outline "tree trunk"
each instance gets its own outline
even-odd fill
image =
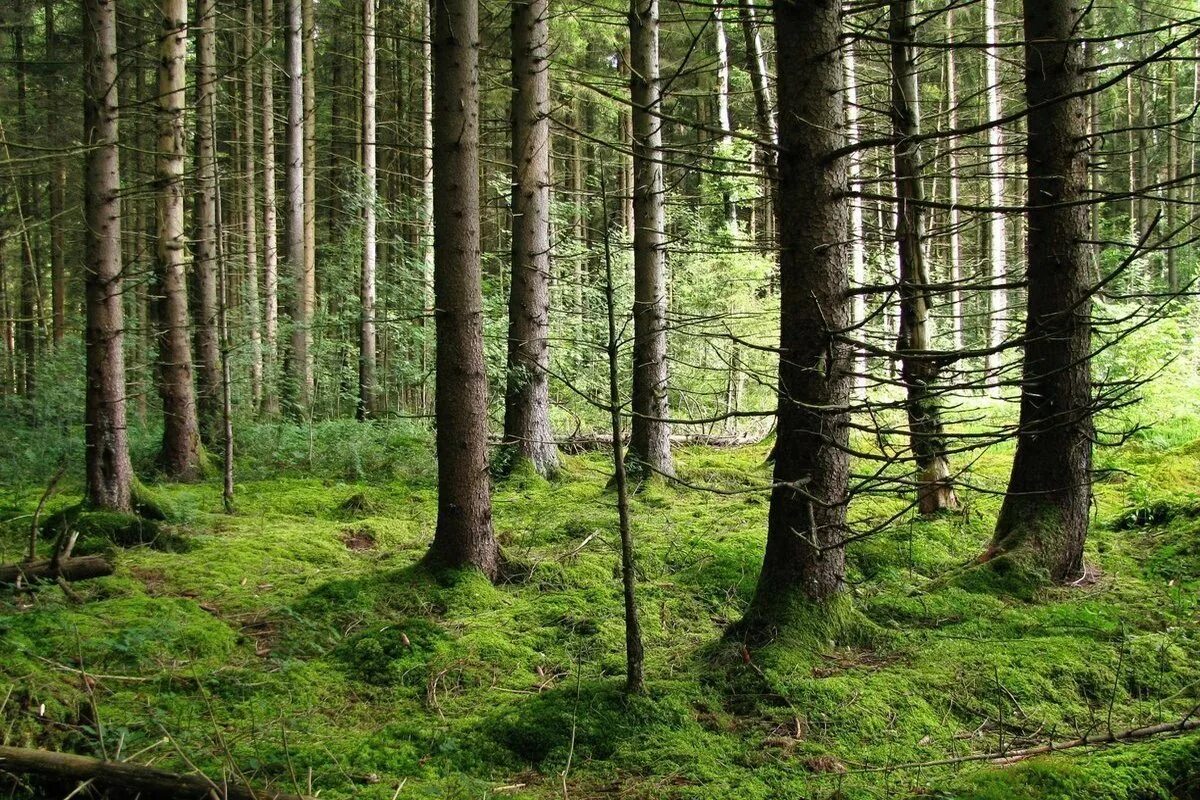
[[[713,18],[717,63],[717,85],[716,96],[718,125],[724,131],[733,131],[730,110],[730,68],[727,39],[723,19],[722,0],[714,0]],[[738,234],[738,223],[737,206],[734,198],[729,191],[724,191],[722,199],[726,225],[730,235],[736,238]],[[727,158],[732,155],[733,139],[731,135],[723,134],[719,140],[721,155]],[[727,163],[719,160],[714,166],[719,170],[726,169]]]
[[[1081,12],[1076,0],[1025,0],[1025,87],[1031,110],[1028,119],[1028,299],[1019,434],[1011,476],[988,557],[1004,554],[1018,565],[1059,582],[1081,575],[1091,499],[1092,444],[1090,287],[1088,278],[1087,209],[1083,203],[1086,181],[1083,99],[1077,94],[1083,85],[1081,49],[1077,40]]]
[[[202,478],[202,459],[190,350],[184,226],[184,172],[185,150],[184,115],[186,79],[187,23],[187,0],[161,0],[157,94],[158,139],[156,169],[156,272],[158,313],[154,315],[158,323],[159,393],[162,401],[164,423],[160,465],[167,477],[188,481]]]
[[[420,383],[420,413],[426,413],[428,408],[427,386],[428,380],[424,377],[429,374],[430,342],[426,323],[433,310],[434,243],[433,182],[433,85],[431,0],[422,0],[422,183],[421,251],[423,266],[421,278],[421,317],[420,368],[422,379]]]
[[[934,348],[930,316],[929,273],[925,257],[923,208],[924,197],[920,146],[914,138],[920,135],[919,93],[915,43],[915,0],[891,0],[889,33],[891,56],[891,114],[895,143],[893,148],[897,209],[895,232],[899,258],[900,319],[897,349],[901,358],[901,375],[907,395],[906,406],[913,457],[917,467],[919,513],[932,514],[957,507],[945,446],[939,395],[936,388],[938,366],[928,358]]]
[[[242,87],[244,140],[243,145],[244,169],[243,192],[243,208],[244,220],[247,306],[250,349],[251,402],[255,413],[261,409],[263,396],[263,373],[262,318],[259,291],[259,283],[256,170],[255,103],[254,63],[257,59],[256,54],[255,0],[243,0],[244,27],[242,33],[243,58]]]
[[[990,280],[993,285],[988,294],[990,305],[987,346],[994,348],[1003,344],[1007,334],[1008,320],[1007,289],[997,288],[1006,281],[1007,273],[1007,222],[1004,213],[992,212],[988,215]],[[985,28],[987,47],[984,56],[988,118],[995,121],[1002,116],[1001,90],[999,73],[1000,51],[998,47],[999,35],[996,19],[996,0],[984,0]],[[1005,160],[1002,128],[994,125],[987,129],[987,142],[989,169],[988,183],[990,204],[995,208],[1004,204]],[[999,352],[988,355],[986,359],[990,382],[995,381],[1002,362]]]
[[[295,366],[301,385],[299,409],[305,418],[309,418],[312,412],[311,406],[316,402],[313,339],[313,325],[316,308],[316,108],[315,79],[315,17],[314,0],[301,0],[302,20],[302,100],[303,122],[302,126],[303,148],[303,216],[304,230],[303,273],[297,284],[300,302],[304,305],[302,316],[304,323],[302,328],[305,344]]]
[[[196,191],[194,197],[194,272],[195,346],[197,365],[197,404],[200,432],[204,443],[212,445],[219,440],[221,397],[221,372],[217,325],[217,248],[218,222],[216,214],[216,93],[217,89],[215,35],[216,8],[213,0],[198,0],[196,24],[196,112],[195,135],[196,157]]]
[[[263,412],[271,418],[279,413],[278,336],[278,246],[276,184],[276,158],[274,112],[274,77],[273,58],[269,55],[262,59],[263,199],[263,220],[264,236],[263,259],[264,328],[265,348],[263,369],[265,386]],[[264,50],[274,36],[275,24],[272,0],[262,0],[262,29],[264,36]]]
[[[19,274],[19,312],[17,334],[22,354],[20,365],[20,392],[27,402],[31,421],[35,422],[35,403],[37,356],[37,326],[36,299],[38,278],[32,238],[32,226],[37,215],[34,197],[34,180],[32,174],[15,175],[17,212],[21,233],[18,243],[21,254],[21,266]],[[17,104],[18,130],[21,135],[32,140],[33,136],[26,103],[28,66],[24,52],[24,37],[21,25],[17,24],[12,29],[17,85]]]
[[[634,336],[632,410],[633,416],[629,455],[634,473],[644,477],[673,474],[669,424],[664,421],[669,415],[668,388],[666,242],[665,194],[663,172],[661,97],[659,70],[659,0],[630,0],[630,83],[632,103],[633,196],[634,216],[633,246],[634,264]]]
[[[52,331],[53,341],[56,346],[62,342],[66,329],[66,297],[67,289],[66,266],[66,239],[64,214],[66,201],[67,159],[59,159],[53,164],[49,189],[52,304]]]
[[[548,475],[557,468],[557,453],[549,422],[548,345],[551,264],[550,199],[550,85],[548,51],[549,0],[518,0],[512,3],[512,73],[513,87],[512,116],[512,269],[508,311],[507,380],[505,404],[504,442],[518,460],[527,460],[539,474]]]
[[[85,233],[86,359],[87,381],[85,425],[86,465],[86,500],[92,507],[127,512],[132,510],[132,472],[127,443],[123,341],[124,327],[122,302],[121,217],[117,77],[116,9],[113,0],[84,0],[84,55]]]
[[[287,215],[287,256],[294,278],[292,293],[292,336],[289,383],[293,415],[301,419],[307,414],[312,394],[311,346],[312,342],[311,319],[313,305],[312,288],[313,274],[309,271],[306,253],[305,160],[304,116],[303,31],[302,0],[286,0],[288,33],[286,61],[289,84],[289,102],[287,126],[288,156],[286,167]]]
[[[950,278],[953,287],[950,294],[951,309],[952,341],[954,350],[961,350],[964,346],[964,335],[965,317],[962,292],[960,286],[963,279],[961,237],[959,227],[959,189],[957,140],[951,136],[946,143],[948,158],[948,199],[950,207],[948,214]],[[954,43],[954,8],[946,11],[946,37],[947,43],[946,60],[947,124],[949,130],[954,130],[958,125],[958,103],[956,63]]]
[[[436,353],[436,441],[438,464],[438,518],[435,536],[427,557],[436,566],[475,568],[494,579],[500,567],[499,547],[493,535],[487,449],[487,380],[483,346],[483,311],[479,213],[479,167],[478,0],[442,0],[436,4],[433,37],[434,226]]]
[[[754,96],[757,122],[760,138],[775,144],[778,138],[776,121],[773,108],[766,61],[755,15],[754,0],[738,0],[741,20]],[[764,243],[768,249],[774,249],[775,237],[774,225],[776,216],[778,183],[777,153],[772,149],[761,153],[765,167],[764,174],[765,182]]]
[[[76,558],[65,558],[55,563],[55,559],[45,559],[7,565],[0,565],[0,584],[14,584],[20,581],[27,583],[32,581],[61,578],[68,581],[76,581],[111,575],[114,570],[113,565],[102,556],[92,555]]]
[[[829,160],[829,153],[845,144],[842,50],[839,43],[841,2],[778,3],[775,20],[779,79],[779,203],[781,335],[778,425],[766,551],[756,592],[745,622],[750,630],[762,634],[787,628],[814,641],[836,635],[844,572],[844,545],[849,470],[847,412],[852,384],[852,350],[833,338],[850,324],[851,308],[847,298],[849,254],[845,240],[848,223],[846,159]]]
[[[377,172],[376,125],[376,17],[375,0],[363,0],[363,65],[362,108],[364,207],[364,236],[360,281],[360,335],[358,419],[366,419],[375,415],[376,333],[375,311],[377,242],[376,237]]]
[[[863,200],[851,199],[850,206],[851,283],[855,287],[862,287],[866,282],[866,266]],[[851,143],[859,142],[860,132],[859,123],[858,74],[853,43],[845,43],[846,80],[846,113],[848,137]],[[867,339],[867,318],[866,295],[855,293],[853,301],[852,318],[856,328],[854,334],[855,338]],[[866,353],[861,353],[855,361],[854,369],[856,373],[854,380],[856,403],[866,399],[869,365]],[[849,185],[852,190],[861,191],[862,157],[860,151],[850,155],[848,170]]]

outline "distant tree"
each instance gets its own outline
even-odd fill
[[[539,474],[550,474],[557,466],[557,450],[549,422],[549,349],[548,345],[551,265],[550,190],[551,145],[550,140],[549,0],[518,0],[512,3],[512,73],[513,89],[512,116],[512,217],[511,282],[508,313],[507,380],[503,441],[517,459],[527,460]]]

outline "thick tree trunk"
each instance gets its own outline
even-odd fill
[[[292,292],[292,335],[289,384],[294,415],[302,419],[306,416],[312,396],[311,319],[313,304],[313,273],[309,271],[306,250],[305,160],[303,46],[303,29],[302,0],[286,0],[288,34],[286,67],[289,83],[289,101],[287,125],[288,155],[286,166],[287,220],[287,257],[291,267],[294,281]]]
[[[1006,339],[1008,323],[1007,289],[997,288],[1007,280],[1007,220],[1003,213],[993,212],[988,215],[989,245],[989,271],[992,288],[988,293],[990,308],[987,326],[987,343],[990,348],[999,347]],[[1002,108],[999,69],[1001,55],[998,47],[999,35],[996,18],[996,0],[984,0],[985,32],[988,47],[984,55],[988,119],[995,120],[1002,116]],[[986,130],[989,168],[988,184],[990,204],[995,207],[1004,205],[1005,159],[1002,127],[993,125]],[[986,364],[993,381],[1002,364],[1000,352],[987,355]]]
[[[274,105],[274,71],[272,57],[262,58],[263,214],[264,243],[263,250],[263,295],[264,305],[263,318],[265,345],[263,366],[265,390],[262,410],[268,417],[279,414],[278,325],[278,225],[276,191],[276,160]],[[262,0],[262,29],[264,36],[264,48],[274,37],[275,24],[272,0]]]
[[[839,43],[841,3],[835,0],[778,3],[775,18],[779,80],[780,191],[779,204],[781,332],[778,427],[766,549],[761,576],[745,623],[760,634],[787,627],[818,640],[837,631],[837,605],[843,589],[846,510],[849,471],[847,411],[852,384],[852,351],[833,337],[850,324],[851,307],[847,297],[849,252],[845,241],[848,222],[846,159],[829,160],[829,153],[845,144],[842,50]]]
[[[893,153],[897,206],[895,233],[899,258],[900,319],[897,349],[901,357],[901,375],[907,395],[906,406],[913,457],[917,466],[918,506],[921,514],[932,514],[957,507],[947,456],[937,386],[937,365],[928,358],[934,349],[928,286],[931,282],[925,256],[923,208],[924,194],[919,143],[913,138],[920,134],[919,93],[915,44],[915,0],[891,0],[889,33],[891,56],[891,114],[895,142]]]
[[[633,187],[634,323],[632,420],[629,456],[634,473],[644,476],[673,474],[669,424],[664,421],[669,415],[668,388],[666,238],[665,193],[663,173],[661,98],[659,71],[659,0],[630,0],[630,83],[632,103]]]
[[[548,52],[549,0],[518,0],[512,3],[512,76],[513,84],[512,119],[512,269],[508,312],[507,383],[505,402],[504,441],[518,459],[527,460],[539,474],[547,475],[557,468],[557,453],[549,422],[548,347],[551,263],[550,216],[550,85]]]
[[[122,301],[121,218],[117,78],[116,9],[113,0],[84,0],[84,113],[85,175],[84,179],[86,332],[85,336],[87,379],[85,426],[86,464],[86,501],[94,507],[125,512],[132,511],[132,472],[127,445],[123,339],[124,327]]]
[[[988,556],[1006,555],[1020,566],[1062,582],[1081,575],[1091,499],[1092,441],[1090,288],[1085,197],[1085,122],[1083,100],[1078,94],[1083,85],[1081,49],[1077,40],[1082,4],[1077,0],[1025,0],[1026,95],[1032,110],[1028,118],[1028,304],[1019,434],[1011,477]]]
[[[202,456],[193,381],[189,331],[184,222],[184,172],[185,150],[184,115],[186,79],[185,64],[187,45],[187,0],[161,0],[157,94],[156,226],[155,275],[158,291],[157,336],[158,340],[159,392],[162,401],[164,422],[160,464],[167,477],[188,481],[202,478]]]
[[[438,463],[438,518],[435,536],[427,557],[433,565],[475,568],[495,579],[500,567],[499,546],[493,536],[487,448],[487,379],[483,348],[483,312],[479,212],[479,165],[478,0],[441,0],[435,7],[433,38],[434,223],[436,354],[436,440]]]
[[[740,14],[755,103],[756,117],[760,137],[768,142],[776,143],[778,138],[777,127],[772,101],[766,60],[756,19],[754,0],[738,0]],[[764,210],[763,241],[768,248],[773,248],[775,243],[774,225],[776,216],[778,180],[777,153],[772,149],[759,154],[764,162],[764,197],[766,201]]]
[[[216,8],[213,0],[199,0],[196,8],[195,39],[196,89],[195,158],[196,188],[194,198],[193,274],[194,278],[194,331],[197,374],[197,407],[201,437],[210,446],[219,440],[221,404],[221,372],[217,325],[218,222],[216,208],[216,93],[217,89],[215,35]]]
[[[251,401],[255,412],[261,409],[263,396],[263,372],[262,319],[259,286],[256,147],[255,82],[254,63],[259,60],[256,56],[255,0],[243,0],[243,30],[241,36],[243,51],[242,77],[244,178],[242,195],[245,243],[247,325],[249,329],[250,357]]]
[[[366,419],[375,415],[376,335],[375,312],[377,243],[376,234],[377,170],[376,127],[376,17],[375,0],[363,0],[363,60],[362,109],[364,209],[363,214],[364,237],[360,279],[359,394],[357,411],[359,419]]]

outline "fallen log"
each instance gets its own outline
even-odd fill
[[[79,755],[43,750],[0,746],[0,771],[24,774],[35,774],[53,778],[92,782],[98,786],[116,789],[146,798],[162,798],[166,800],[239,800],[310,800],[305,797],[261,790],[209,778],[203,775],[184,775],[128,762],[113,762]]]
[[[0,565],[0,583],[14,584],[18,582],[28,583],[40,580],[54,580],[61,578],[68,581],[75,581],[111,575],[114,570],[113,565],[102,556],[94,555],[62,559],[55,565],[53,558],[8,565]]]

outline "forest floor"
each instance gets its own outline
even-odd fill
[[[1012,451],[997,447],[972,465],[961,511],[929,522],[911,518],[849,548],[850,588],[867,633],[854,645],[770,646],[746,658],[723,634],[746,606],[761,561],[767,504],[762,492],[735,493],[767,483],[766,445],[734,450],[685,449],[677,457],[685,480],[733,494],[651,484],[633,502],[641,610],[646,641],[648,694],[629,700],[622,695],[623,635],[614,502],[604,453],[568,457],[556,481],[518,475],[496,485],[495,522],[509,565],[510,579],[496,587],[472,575],[441,583],[415,566],[431,539],[436,511],[431,456],[425,444],[408,440],[402,468],[384,481],[279,477],[238,483],[236,516],[222,514],[219,484],[153,487],[175,516],[151,543],[114,550],[116,575],[75,585],[80,604],[52,585],[24,594],[0,593],[0,699],[4,743],[122,756],[173,768],[231,772],[283,791],[319,791],[322,798],[485,797],[875,798],[926,795],[966,798],[1192,798],[1200,796],[1200,735],[1168,737],[999,765],[984,761],[929,768],[902,765],[1016,748],[1181,718],[1196,708],[1200,691],[1200,423],[1180,420],[1097,457],[1104,469],[1087,557],[1088,577],[1077,585],[1013,595],[982,581],[952,577],[987,544]],[[41,486],[0,490],[0,561],[18,561]],[[868,498],[854,507],[859,516],[882,517],[903,507],[895,498]],[[50,503],[48,514],[78,499],[79,487],[66,485]],[[82,549],[109,548],[94,536]]]

